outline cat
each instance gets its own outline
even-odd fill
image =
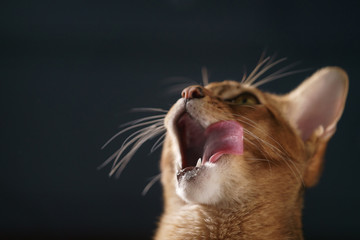
[[[270,57],[261,60],[251,74],[240,82],[234,81],[214,82],[203,86],[195,85],[187,87],[182,91],[181,98],[167,111],[151,108],[161,114],[137,120],[114,137],[136,127],[142,127],[126,140],[122,147],[104,163],[114,162],[111,174],[120,173],[142,143],[157,135],[163,134],[154,147],[158,147],[163,139],[163,147],[160,164],[163,192],[164,208],[154,240],[185,239],[303,239],[301,216],[303,204],[303,195],[306,188],[314,186],[321,175],[326,145],[335,132],[337,123],[343,112],[348,89],[348,77],[345,71],[338,67],[326,67],[317,71],[291,92],[282,96],[261,91],[257,87],[262,84],[285,75],[282,70],[259,80],[263,74],[280,61],[273,62]],[[127,148],[131,150],[120,159]]]

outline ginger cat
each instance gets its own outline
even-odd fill
[[[348,78],[346,73],[338,67],[326,67],[316,72],[295,89],[286,95],[276,95],[260,91],[256,86],[270,79],[265,79],[255,82],[264,69],[268,69],[271,64],[270,60],[265,58],[243,82],[227,81],[211,83],[205,86],[196,85],[185,88],[182,92],[182,96],[167,113],[133,122],[131,127],[151,125],[139,132],[136,140],[124,144],[136,144],[121,161],[117,162],[124,149],[120,149],[108,161],[116,158],[112,173],[121,170],[137,149],[143,142],[160,133],[166,131],[161,160],[161,182],[163,187],[164,209],[154,240],[215,239],[303,239],[301,221],[304,189],[316,184],[321,174],[326,145],[336,129],[336,125],[343,112],[348,89]]]

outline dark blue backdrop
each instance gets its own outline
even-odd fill
[[[159,107],[168,109],[181,93],[170,95],[166,90],[172,77],[181,77],[200,81],[202,65],[209,69],[211,82],[229,79],[241,80],[244,65],[249,72],[265,48],[270,55],[276,51],[279,57],[288,57],[288,64],[301,60],[299,67],[316,69],[329,65],[342,66],[350,75],[350,89],[347,105],[336,134],[329,144],[324,174],[319,185],[307,192],[304,213],[304,228],[307,239],[360,239],[359,204],[360,200],[358,175],[360,166],[359,96],[359,49],[360,33],[357,1],[329,1],[322,3],[311,1],[229,1],[161,0],[157,1],[4,1],[0,3],[0,85],[1,97],[0,238],[14,238],[119,239],[134,238],[149,239],[156,225],[156,221],[161,212],[161,190],[159,184],[155,185],[145,197],[140,194],[150,178],[158,173],[159,151],[149,155],[151,144],[147,144],[134,158],[119,179],[108,178],[109,167],[99,171],[95,169],[124,141],[121,137],[104,150],[100,150],[101,145],[118,131],[118,125],[144,115],[128,111],[134,107]],[[309,71],[264,86],[268,91],[287,92],[309,75]]]

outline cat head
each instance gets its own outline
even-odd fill
[[[167,133],[162,154],[161,167],[165,198],[171,201],[221,205],[226,204],[241,203],[255,199],[275,199],[289,201],[298,198],[304,187],[310,187],[316,184],[321,173],[326,145],[336,129],[336,125],[343,112],[348,89],[348,77],[342,69],[335,67],[328,67],[319,70],[288,94],[280,95],[262,92],[248,81],[239,82],[227,81],[211,83],[205,86],[196,85],[185,88],[180,99],[175,103],[166,116],[165,125]]]

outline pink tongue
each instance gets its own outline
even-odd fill
[[[205,141],[203,160],[208,161],[214,163],[224,154],[232,154],[243,155],[243,129],[241,125],[236,121],[220,121],[209,126],[205,131],[206,143]]]

